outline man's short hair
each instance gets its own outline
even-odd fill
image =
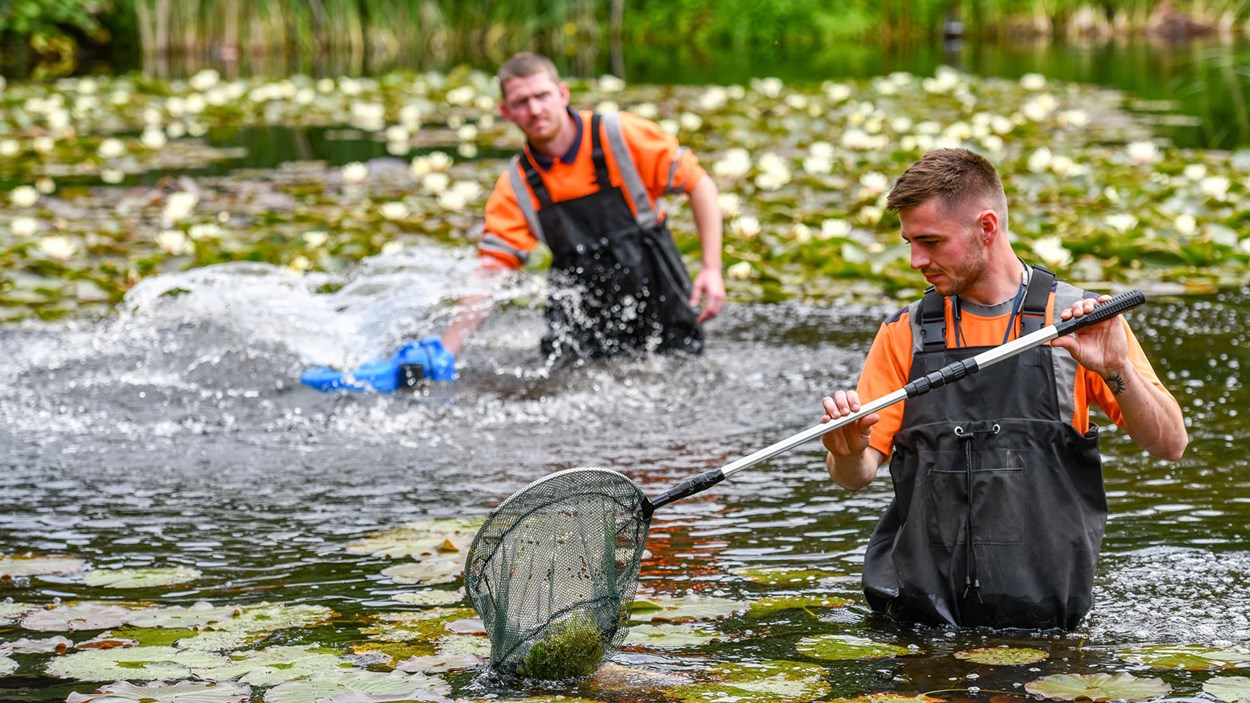
[[[987,200],[1003,208],[1002,217],[1006,217],[1006,199],[1000,178],[995,168],[982,156],[964,148],[943,148],[928,152],[901,175],[887,198],[887,208],[894,212],[917,206],[937,196],[944,210],[972,200]]]
[[[557,83],[561,80],[557,69],[551,60],[544,56],[530,52],[522,52],[512,56],[498,69],[497,76],[502,91],[506,81],[516,78],[523,78],[544,73]]]

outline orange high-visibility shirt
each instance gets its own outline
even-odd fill
[[[653,121],[622,111],[619,115],[622,134],[652,204],[662,222],[664,214],[658,200],[667,193],[689,193],[706,174],[695,155]],[[479,247],[479,253],[489,265],[517,268],[522,266],[539,241],[528,225],[514,193],[508,170],[500,175],[486,203],[483,240],[490,244]],[[539,172],[553,202],[560,202],[589,195],[597,190],[592,155],[592,141],[588,134],[592,112],[585,109],[574,115],[581,123],[581,137],[571,162],[558,157],[553,160],[550,168]],[[621,189],[627,203],[636,216],[637,208],[623,182],[619,166],[610,148],[605,126],[601,124],[601,137],[611,184]],[[530,198],[536,211],[540,204],[527,186],[525,196]],[[524,158],[533,156],[527,143]]]

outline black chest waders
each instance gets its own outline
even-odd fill
[[[1040,346],[1022,352],[1011,364],[994,365],[964,383],[907,401],[890,468],[896,495],[868,543],[863,576],[866,597],[873,609],[900,620],[945,625],[1040,629],[1073,629],[1092,606],[1092,586],[1107,513],[1096,426],[1082,437],[1072,425],[1076,363],[1064,350]],[[931,290],[912,310],[914,344],[911,376],[913,380],[946,364],[971,357],[985,348],[946,348],[944,299]],[[1021,311],[1022,336],[1044,325],[1047,296],[1055,277],[1044,269],[1035,268]],[[1071,304],[1080,291],[1064,285],[1073,295],[1056,296],[1056,312]]]
[[[548,356],[595,358],[619,354],[674,350],[700,354],[704,340],[689,301],[691,283],[672,235],[653,209],[636,168],[625,145],[616,116],[593,115],[589,126],[598,191],[579,198],[554,203],[537,168],[525,154],[517,157],[530,188],[540,205],[534,213],[515,168],[511,169],[514,190],[531,227],[553,254],[546,319],[549,328],[541,346]],[[620,188],[611,185],[599,127],[606,122],[616,163],[640,213],[636,218]]]

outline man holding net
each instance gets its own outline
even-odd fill
[[[888,457],[896,495],[871,537],[865,556],[863,580],[867,600],[874,609],[900,620],[966,626],[1072,629],[1092,606],[1092,584],[1107,512],[1096,427],[1088,420],[1091,401],[1148,452],[1175,462],[1188,443],[1181,408],[1163,386],[1125,321],[1117,316],[1023,353],[964,382],[863,417],[823,436],[828,470],[836,483],[853,491],[870,484]],[[1007,200],[996,170],[983,158],[965,149],[939,149],[926,155],[903,174],[888,197],[888,208],[899,212],[902,236],[911,247],[911,263],[932,285],[923,298],[885,320],[869,352],[856,391],[840,391],[822,400],[824,422],[859,411],[861,399],[874,399],[937,368],[1060,320],[1089,314],[1101,298],[1058,281],[1045,268],[1025,265],[1009,244]]]
[[[569,109],[570,93],[550,60],[530,52],[512,56],[499,70],[502,115],[521,129],[528,141],[497,182],[487,202],[485,228],[478,250],[486,269],[515,269],[523,266],[540,241],[552,251],[544,353],[554,357],[591,358],[654,351],[702,352],[703,338],[700,324],[718,313],[725,297],[721,268],[722,219],[717,202],[717,188],[692,153],[653,122],[625,112],[605,115]],[[692,285],[658,202],[662,194],[679,192],[688,195],[701,242],[702,266]],[[467,301],[442,337],[442,344],[450,353],[458,356],[468,335],[483,321],[482,299]]]

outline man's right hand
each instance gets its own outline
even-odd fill
[[[823,435],[822,442],[828,451],[836,456],[847,457],[861,455],[868,447],[871,434],[871,427],[881,419],[878,413],[874,413]],[[856,391],[838,391],[832,396],[827,396],[822,399],[822,407],[825,414],[820,418],[820,423],[827,423],[837,418],[847,416],[859,411],[861,405]]]

